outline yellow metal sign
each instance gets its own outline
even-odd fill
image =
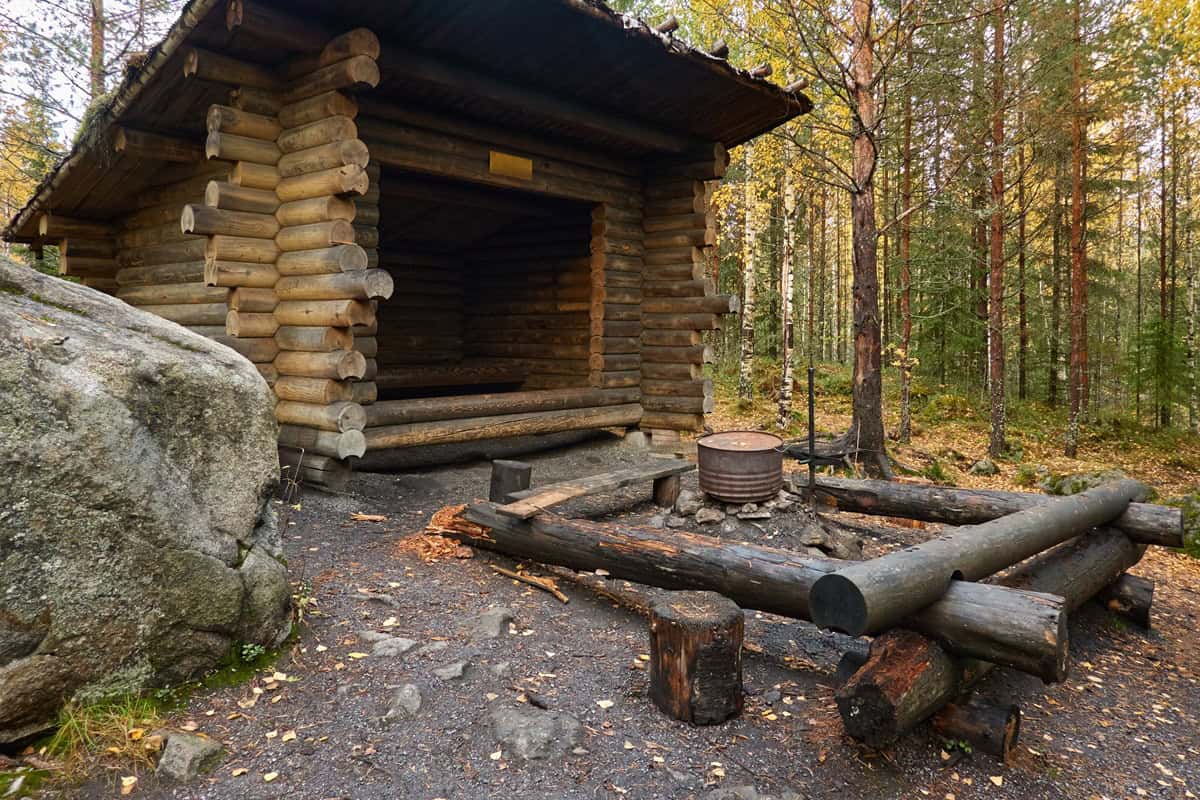
[[[532,180],[533,163],[531,159],[494,151],[489,151],[489,173],[521,180]]]

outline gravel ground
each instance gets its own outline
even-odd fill
[[[869,751],[843,736],[833,697],[833,671],[847,640],[788,619],[747,612],[746,709],[740,719],[700,729],[669,720],[651,705],[640,655],[648,651],[644,618],[580,585],[560,581],[570,604],[495,574],[489,564],[514,567],[512,560],[484,552],[429,563],[401,543],[443,506],[486,496],[489,467],[480,462],[402,474],[360,474],[347,495],[305,491],[295,507],[280,505],[290,567],[302,594],[315,600],[301,631],[273,667],[248,684],[196,694],[171,724],[220,740],[227,752],[215,771],[181,787],[143,774],[134,796],[158,798],[411,798],[415,800],[485,798],[888,798],[1189,798],[1200,792],[1199,563],[1168,553],[1152,551],[1135,571],[1158,581],[1152,632],[1134,629],[1093,606],[1072,619],[1072,676],[1055,687],[1012,671],[996,670],[981,687],[981,694],[995,702],[1018,703],[1025,712],[1019,756],[1007,768],[983,755],[946,754],[939,738],[923,726],[889,751]],[[535,484],[603,471],[646,457],[621,441],[595,441],[530,457]],[[492,720],[516,712],[547,721],[539,705],[579,720],[578,731],[555,716],[545,744],[552,757],[525,762],[517,753],[526,742],[498,743]],[[625,512],[641,520],[655,513],[646,486],[575,502],[562,510],[575,515]],[[877,525],[864,517],[837,517],[869,531],[866,554],[927,537],[931,530]],[[119,794],[116,774],[98,777],[70,796],[108,798]],[[479,632],[481,614],[493,608],[509,609],[513,618],[494,639]],[[382,634],[416,642],[404,655],[371,655]],[[383,515],[384,522],[354,521],[353,513]],[[421,706],[410,716],[413,700],[414,686]]]

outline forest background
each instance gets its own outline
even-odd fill
[[[968,482],[996,467],[1007,481],[1030,486],[1052,470],[1116,464],[1162,485],[1184,488],[1200,473],[1200,278],[1197,162],[1200,157],[1200,0],[676,0],[621,0],[613,5],[657,25],[674,16],[680,37],[707,50],[726,46],[731,63],[805,86],[815,111],[733,152],[728,173],[714,198],[719,244],[710,268],[719,291],[742,297],[740,317],[713,335],[719,405],[713,427],[765,426],[795,437],[805,429],[804,366],[815,367],[820,426],[871,473],[911,467],[936,480]],[[0,11],[0,218],[11,219],[121,77],[158,40],[184,4],[179,0],[10,0]],[[14,245],[9,254],[33,261],[32,255]],[[54,269],[51,247],[41,268]]]

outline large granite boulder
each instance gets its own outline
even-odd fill
[[[236,644],[251,642],[270,647],[280,643],[289,631],[290,595],[271,498],[278,475],[272,395],[256,369],[232,350],[105,295],[0,259],[0,544],[0,742],[16,740],[46,727],[62,703],[180,681],[215,666]]]

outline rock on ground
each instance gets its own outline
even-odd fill
[[[211,739],[187,733],[172,733],[168,738],[156,769],[156,774],[161,777],[180,782],[187,782],[212,769],[220,759],[224,749],[219,743]]]
[[[278,477],[272,398],[266,383],[250,363],[226,347],[93,290],[0,259],[0,391],[6,404],[0,423],[0,662],[0,742],[20,739],[48,726],[62,703],[180,681],[214,667],[236,643],[278,644],[289,630],[290,592],[271,500]]]
[[[405,684],[396,690],[391,697],[388,707],[384,715],[384,720],[389,721],[414,718],[420,710],[422,703],[422,698],[418,687],[413,684]]]
[[[530,709],[525,710],[505,707],[493,709],[490,715],[493,733],[501,748],[523,760],[543,760],[562,756],[580,744],[582,740],[582,726],[578,719],[564,712]]]
[[[492,607],[483,612],[473,621],[470,632],[473,637],[480,638],[498,638],[508,627],[509,623],[514,622],[515,616],[511,609],[504,607]]]

